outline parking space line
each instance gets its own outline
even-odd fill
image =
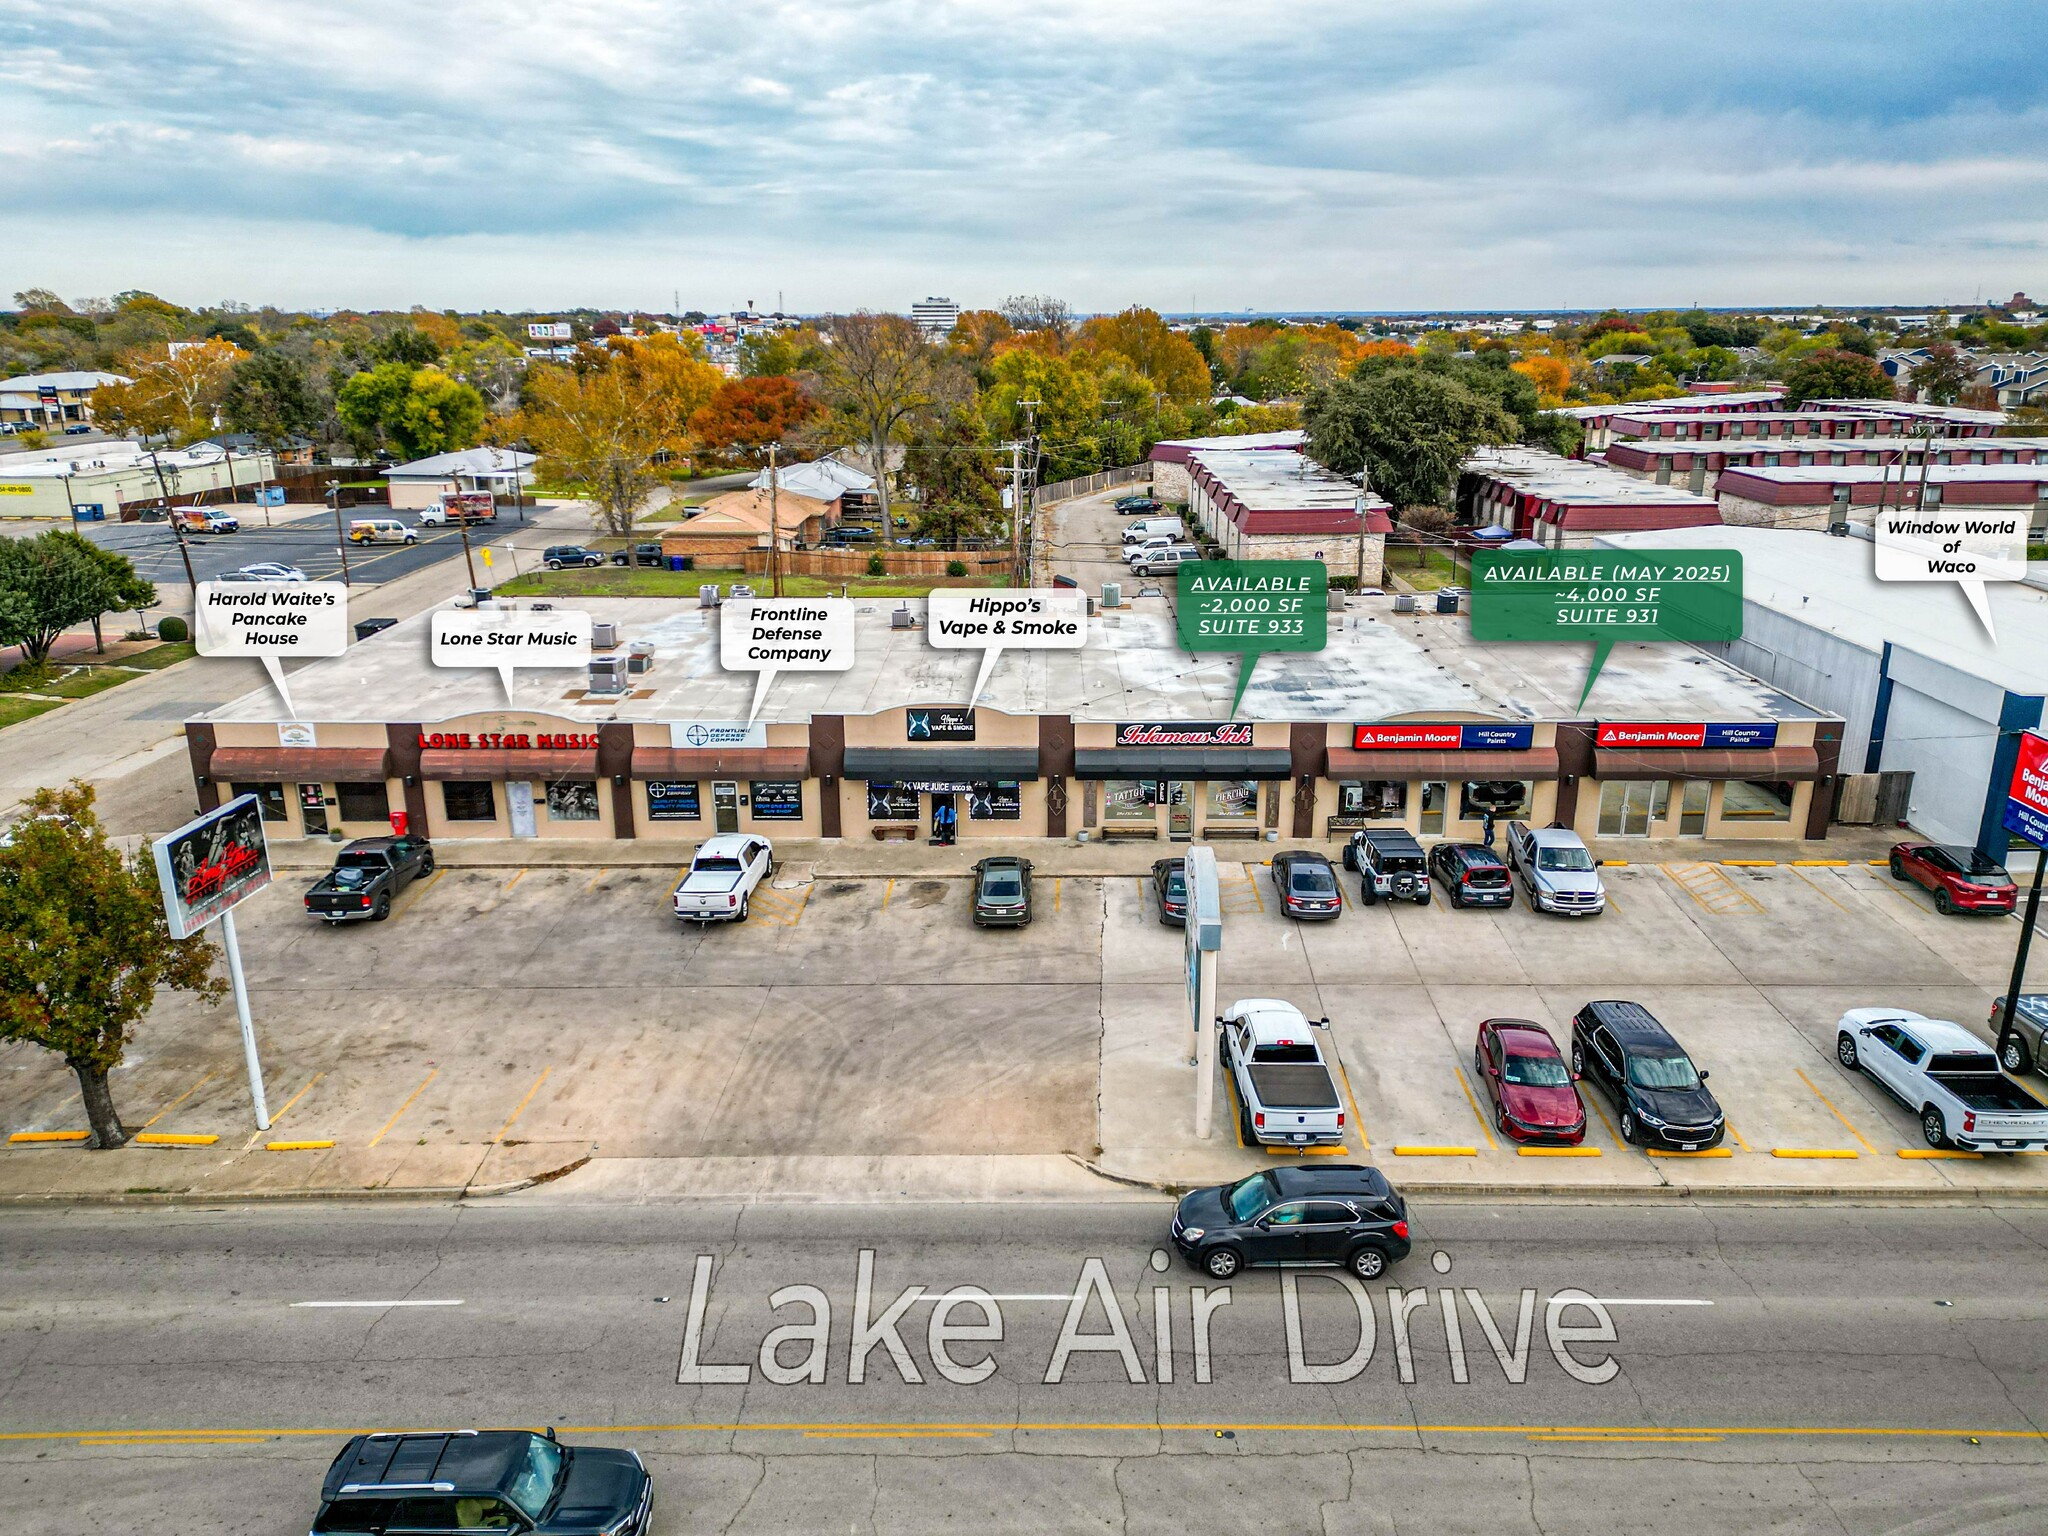
[[[408,1097],[406,1098],[393,1115],[368,1143],[369,1147],[375,1147],[393,1127],[400,1118],[438,1074],[438,1067],[434,1067]]]
[[[1333,1051],[1346,1099],[1362,1150],[1369,1151],[1371,1145],[1359,1111],[1340,1055]]]
[[[446,866],[436,867],[432,874],[424,881],[416,881],[404,894],[394,906],[392,916],[402,915],[421,899],[425,891],[440,879],[446,872]]]
[[[491,1139],[493,1145],[501,1143],[513,1124],[527,1107],[552,1072],[551,1065],[543,1071],[530,1087],[503,1124]]]
[[[1979,1152],[1950,1149],[1913,1148],[1897,1150],[1896,1155],[1899,1159],[1915,1160],[1983,1160],[1985,1155]]]
[[[1473,1113],[1481,1128],[1490,1149],[1498,1151],[1498,1146],[1482,1112],[1472,1089],[1466,1079],[1459,1064],[1454,1061],[1453,1068],[1461,1088]]]
[[[1677,862],[1660,865],[1671,880],[1704,910],[1715,915],[1762,914],[1766,910],[1761,902],[1738,886],[1719,866],[1703,862],[1693,863]]]
[[[1801,869],[1795,868],[1792,873],[1805,885],[1844,913],[1848,913],[1850,909],[1828,893],[1813,879],[1805,875]]]
[[[317,1073],[296,1093],[291,1096],[286,1102],[271,1118],[273,1127],[286,1116],[289,1112],[313,1087],[326,1074],[322,1071]]]
[[[1732,1121],[1724,1117],[1724,1126],[1728,1133],[1745,1153],[1753,1151]]]
[[[1832,1102],[1811,1082],[1802,1069],[1795,1068],[1795,1072],[1814,1095],[1858,1142],[1867,1151],[1875,1153],[1876,1149],[1850,1122]]]
[[[1054,909],[1056,913],[1060,910],[1063,879],[1056,877],[1054,888]]]
[[[586,894],[592,891],[608,872],[608,867],[600,868],[583,889]]]
[[[1596,1095],[1590,1093],[1582,1094],[1583,1100],[1593,1109],[1610,1136],[1618,1146],[1626,1148],[1628,1144],[1622,1141]]]
[[[528,871],[526,868],[522,868],[500,889],[504,892],[508,892],[515,887]]]
[[[1227,1098],[1231,1106],[1231,1118],[1239,1149],[1247,1149],[1243,1134],[1244,1117],[1233,1077],[1230,1073],[1224,1073],[1224,1081]]]
[[[882,910],[886,911],[893,893],[893,889],[896,881],[893,877],[886,881],[885,887],[884,900],[882,904]]]
[[[162,1107],[159,1111],[143,1124],[140,1129],[147,1130],[154,1126],[173,1110],[187,1100],[217,1074],[209,1071],[183,1093]]]

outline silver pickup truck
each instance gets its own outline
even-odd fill
[[[1307,1145],[1342,1143],[1344,1136],[1344,1111],[1317,1037],[1329,1021],[1309,1021],[1294,1005],[1278,999],[1258,998],[1238,1001],[1218,1020],[1223,1036],[1222,1059],[1237,1093],[1241,1129],[1248,1144]]]
[[[1523,822],[1513,821],[1507,828],[1507,862],[1533,909],[1570,916],[1593,915],[1604,912],[1607,896],[1590,852],[1577,834],[1560,826],[1533,829]]]
[[[1962,1026],[1904,1009],[1871,1007],[1848,1010],[1838,1023],[1837,1058],[1845,1069],[1865,1071],[1919,1119],[1928,1146],[1987,1152],[2013,1152],[2048,1148],[2048,1108],[2002,1074],[1992,1050]]]

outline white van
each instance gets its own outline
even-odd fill
[[[409,545],[418,543],[417,531],[395,518],[368,518],[350,520],[347,538],[353,544],[401,543]]]
[[[1173,575],[1185,563],[1199,561],[1203,558],[1202,552],[1194,546],[1185,544],[1174,544],[1144,554],[1130,562],[1133,575]]]
[[[1173,540],[1183,536],[1183,529],[1180,519],[1176,517],[1150,517],[1127,525],[1122,532],[1122,543],[1127,546],[1163,536]]]

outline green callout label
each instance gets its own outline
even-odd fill
[[[1592,641],[1594,649],[1581,707],[1617,641],[1723,642],[1741,638],[1743,587],[1741,555],[1729,551],[1673,549],[1639,553],[1610,551],[1475,552],[1472,562],[1471,631],[1475,641]]]
[[[1262,651],[1319,651],[1327,645],[1327,568],[1317,560],[1198,561],[1182,565],[1177,574],[1177,623],[1182,645],[1192,652],[1235,651],[1245,655],[1230,715],[1234,716]]]

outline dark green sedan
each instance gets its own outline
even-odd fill
[[[1023,858],[1011,856],[992,856],[977,863],[973,869],[974,880],[972,918],[976,926],[1026,926],[1031,920],[1031,862]]]

